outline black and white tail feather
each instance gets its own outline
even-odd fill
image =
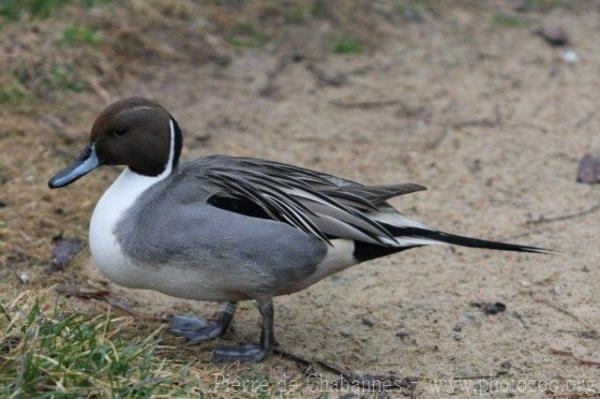
[[[355,182],[330,175],[285,164],[257,159],[214,156],[204,176],[221,190],[209,199],[209,203],[234,211],[285,222],[331,245],[333,240],[340,239],[353,240],[355,244],[355,257],[360,261],[371,259],[418,246],[437,244],[450,244],[476,248],[535,253],[549,253],[544,248],[477,239],[437,231],[421,223],[408,219],[386,202],[390,198],[423,190],[426,188],[416,184],[365,186]]]

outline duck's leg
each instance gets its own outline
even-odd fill
[[[262,360],[273,352],[273,346],[276,345],[275,341],[273,324],[274,314],[272,300],[258,302],[258,308],[262,316],[261,338],[260,343],[251,343],[215,348],[212,360],[215,362],[230,362],[234,361],[251,362],[257,362]]]
[[[173,317],[168,330],[175,335],[183,337],[194,343],[213,339],[224,333],[228,328],[235,312],[237,305],[235,302],[228,302],[224,310],[220,313],[218,318],[214,321],[208,321],[204,319],[183,315]]]

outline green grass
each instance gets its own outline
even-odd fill
[[[20,104],[24,102],[26,98],[26,94],[18,84],[14,83],[8,83],[4,84],[0,84],[0,103],[5,103]]]
[[[228,42],[234,47],[242,47],[251,48],[262,47],[269,41],[269,37],[254,24],[248,21],[243,21],[234,25],[228,38]]]
[[[394,5],[395,9],[403,16],[406,18],[416,20],[423,20],[423,15],[427,12],[429,5],[429,0],[395,0]]]
[[[284,15],[286,22],[299,24],[300,23],[304,23],[312,19],[319,18],[323,15],[323,10],[321,5],[317,2],[313,2],[309,4],[299,3],[301,4],[292,4],[285,9]]]
[[[27,14],[34,18],[44,19],[49,17],[58,9],[71,1],[69,0],[2,0],[0,3],[0,15],[12,19],[18,19]]]
[[[513,14],[499,13],[494,13],[491,17],[490,22],[491,26],[495,28],[518,28],[526,26],[526,23],[518,16]]]
[[[559,7],[568,7],[573,5],[576,3],[575,0],[527,0],[524,5],[525,9],[547,10],[552,8]]]
[[[62,66],[55,66],[50,71],[43,84],[50,90],[55,91],[63,91],[80,92],[86,89],[87,85],[85,81],[81,79],[78,69],[75,65],[66,65]]]
[[[356,54],[361,54],[364,50],[364,44],[359,40],[355,38],[348,36],[344,35],[340,35],[333,39],[332,47],[332,51],[337,54],[351,55]]]
[[[79,44],[81,43],[96,46],[101,42],[102,38],[100,31],[90,29],[86,27],[78,25],[69,25],[63,32],[61,40],[62,43],[70,45]]]
[[[0,0],[0,16],[15,20],[18,20],[27,15],[32,18],[41,19],[45,19],[56,13],[59,9],[68,4],[79,4],[89,8],[108,3],[112,0]]]
[[[161,395],[169,396],[184,395],[187,388],[175,384],[176,380],[185,378],[186,368],[159,358],[155,352],[159,347],[158,330],[146,337],[127,339],[121,337],[123,331],[132,321],[131,317],[120,318],[112,317],[109,313],[93,317],[84,314],[63,312],[58,299],[52,304],[24,294],[12,303],[0,302],[0,397],[13,398],[68,398],[91,397],[142,398]]]

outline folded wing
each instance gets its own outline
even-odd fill
[[[258,206],[265,217],[287,223],[327,243],[334,238],[343,238],[387,246],[395,246],[399,243],[385,225],[372,217],[384,209],[389,210],[386,200],[395,196],[423,190],[424,187],[414,184],[367,186],[348,180],[290,165],[248,158],[229,158],[230,162],[216,164],[205,172],[205,177],[223,190],[208,200],[213,203],[229,209],[256,215],[257,211],[248,208]]]

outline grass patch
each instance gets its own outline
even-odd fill
[[[337,54],[343,54],[348,55],[359,54],[364,51],[364,44],[358,39],[349,36],[341,35],[334,38],[332,45],[332,51]]]
[[[133,317],[114,317],[110,311],[95,315],[66,311],[60,296],[52,288],[41,291],[24,291],[16,299],[0,298],[0,398],[26,399],[77,398],[200,398],[208,397],[263,398],[299,397],[303,375],[289,375],[283,386],[280,374],[271,375],[260,365],[251,365],[226,367],[210,365],[190,355],[190,361],[181,359],[181,352],[168,358],[160,353],[173,353],[176,349],[162,345],[159,336],[164,326],[142,335],[148,326],[135,325]]]
[[[57,12],[59,9],[68,4],[79,4],[89,8],[108,3],[113,0],[0,0],[0,16],[15,20],[18,20],[26,16],[37,19],[44,19],[48,18]]]
[[[228,38],[228,42],[234,47],[251,48],[262,47],[269,41],[269,37],[258,29],[254,24],[248,21],[244,21],[238,23],[232,27],[231,32]]]
[[[57,10],[71,1],[72,0],[2,0],[0,3],[0,15],[8,18],[17,20],[28,14],[33,18],[45,19],[52,15]]]
[[[531,9],[536,10],[548,10],[557,7],[568,7],[574,5],[576,2],[573,0],[527,0],[524,5],[523,8],[527,10]]]
[[[68,45],[72,45],[81,43],[96,46],[101,42],[102,38],[100,31],[90,29],[86,27],[78,25],[70,25],[64,30],[61,41],[62,42]]]
[[[44,81],[45,86],[50,90],[57,91],[65,91],[80,92],[87,88],[86,82],[80,78],[78,68],[74,65],[67,65],[63,66],[56,66],[52,68]]]
[[[4,84],[0,84],[0,103],[5,103],[20,104],[24,102],[26,98],[26,94],[18,84],[14,83],[8,83]]]
[[[316,18],[320,18],[323,14],[323,10],[321,5],[317,1],[307,5],[302,3],[298,4],[293,4],[285,10],[285,18],[286,22],[299,24],[300,23],[304,23],[312,19]]]
[[[423,16],[427,11],[430,3],[426,0],[396,0],[394,3],[394,7],[403,17],[411,20],[415,20],[419,21],[423,20]]]
[[[109,313],[94,317],[78,313],[64,313],[57,297],[51,300],[25,292],[12,302],[0,301],[0,396],[16,398],[42,398],[117,397],[124,398],[149,397],[157,395],[185,395],[184,389],[177,386],[176,379],[184,379],[185,369],[155,356],[159,342],[157,338],[160,329],[144,338],[126,340],[121,337],[123,330],[134,321],[129,317],[112,317]],[[171,368],[170,372],[165,372],[166,368]]]
[[[497,28],[495,27],[502,28],[518,28],[526,26],[526,23],[518,16],[513,14],[499,13],[494,13],[491,17],[490,22],[491,26]]]

